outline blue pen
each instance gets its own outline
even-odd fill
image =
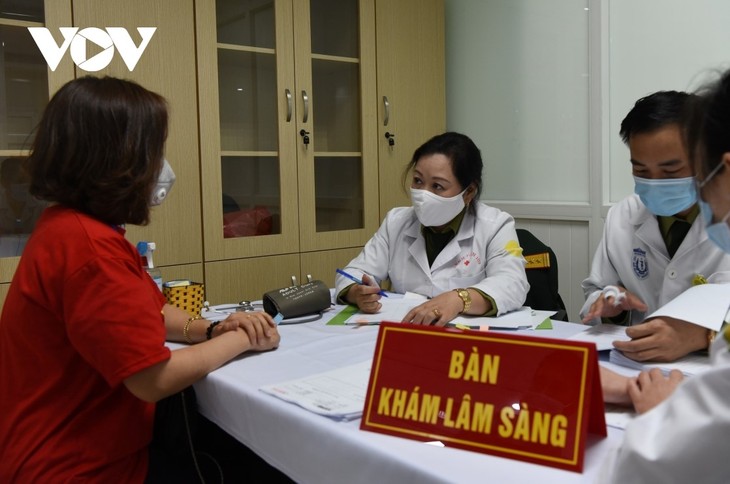
[[[344,271],[338,268],[336,271],[338,273],[356,283],[360,285],[365,285],[362,281],[358,279]],[[378,294],[384,297],[388,297],[385,291],[381,289],[378,293]]]

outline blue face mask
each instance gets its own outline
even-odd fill
[[[705,223],[705,229],[710,240],[722,250],[726,253],[730,253],[730,226],[728,226],[727,221],[730,217],[730,212],[724,216],[722,220],[716,223],[712,224],[713,214],[711,206],[700,198],[698,201],[703,219]]]
[[[634,176],[635,186],[635,192],[640,198],[643,204],[654,214],[660,216],[670,216],[681,212],[691,207],[697,201],[697,195],[694,177],[679,178],[673,179],[648,179]]]

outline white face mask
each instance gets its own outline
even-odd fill
[[[427,190],[410,188],[412,204],[417,217],[421,224],[428,227],[439,226],[444,225],[456,217],[465,207],[463,195],[467,189],[452,197],[447,198],[436,195]]]
[[[163,165],[155,187],[153,190],[150,203],[153,206],[157,206],[161,204],[171,189],[176,179],[175,174],[167,160],[168,159],[164,159]]]

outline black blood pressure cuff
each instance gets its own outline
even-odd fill
[[[331,298],[329,289],[325,283],[319,280],[315,280],[306,284],[283,288],[266,292],[263,296],[263,303],[264,311],[273,317],[280,313],[285,318],[292,318],[312,314],[319,313],[330,307],[331,302]]]

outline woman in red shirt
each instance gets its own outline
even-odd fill
[[[169,305],[145,271],[134,247],[124,237],[124,224],[147,225],[160,181],[170,182],[171,170],[164,157],[168,118],[165,99],[135,83],[113,78],[84,77],[67,83],[51,99],[40,122],[27,164],[31,194],[51,203],[40,218],[26,246],[8,292],[0,323],[0,482],[143,482],[148,473],[148,449],[152,436],[155,402],[179,391],[241,353],[277,348],[280,336],[267,313],[237,314],[217,326]],[[166,340],[197,343],[172,352],[164,345]]]

